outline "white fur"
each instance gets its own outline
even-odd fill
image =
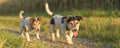
[[[22,11],[21,10],[19,14],[20,18],[25,18],[21,15],[25,12],[23,10]]]
[[[48,14],[52,16],[53,14],[54,13],[50,11],[49,7],[47,2],[46,1],[45,8]]]

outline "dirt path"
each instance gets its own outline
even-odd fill
[[[52,39],[44,36],[41,36],[41,40],[50,44],[51,46],[51,48],[55,48],[61,46],[59,47],[66,48],[95,48],[93,42],[85,40],[85,39],[78,38],[74,38],[73,41],[74,41],[74,45],[68,45],[65,39],[61,39],[60,37],[60,39],[56,39],[56,40],[57,41],[53,42],[50,40]]]
[[[95,47],[94,42],[91,41],[86,39],[80,38],[73,38],[74,44],[75,45],[69,45],[67,44],[65,39],[61,39],[61,38],[56,40],[55,42],[52,42],[50,37],[43,35],[43,33],[40,34],[41,41],[45,42],[46,43],[50,44],[51,47],[49,48],[54,48],[58,47],[62,48],[60,47],[65,48],[108,48],[106,47]],[[2,29],[4,28],[0,29],[1,30],[5,30],[13,34],[20,35],[20,32],[13,29]],[[33,34],[33,36],[34,36],[34,35]]]

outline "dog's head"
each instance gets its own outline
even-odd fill
[[[33,17],[29,19],[30,22],[33,28],[37,30],[40,29],[40,26],[42,18],[40,17]]]
[[[82,16],[67,16],[69,17],[64,17],[64,19],[66,22],[66,24],[67,28],[73,32],[74,36],[77,36],[78,34],[80,23],[81,20],[83,20]]]

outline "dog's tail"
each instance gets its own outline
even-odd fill
[[[23,15],[24,11],[22,9],[19,14],[20,18],[23,19],[24,18]]]
[[[47,13],[52,16],[54,15],[54,13],[50,11],[48,3],[46,1],[45,8]]]

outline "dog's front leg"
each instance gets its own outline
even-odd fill
[[[69,34],[70,38],[70,41],[73,45],[72,37],[73,39],[73,32],[70,32]]]
[[[39,40],[40,39],[39,34],[40,34],[38,29],[36,32],[36,38]]]
[[[69,44],[73,44],[72,40],[72,36],[69,35],[73,35],[69,32],[67,32],[66,35],[66,39],[68,43]]]

